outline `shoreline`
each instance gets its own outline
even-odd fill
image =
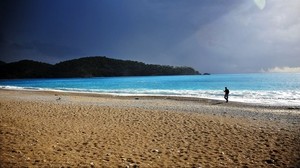
[[[102,91],[98,91],[100,92],[94,91],[75,90],[71,90],[65,89],[67,90],[52,89],[34,88],[28,87],[30,88],[18,87],[2,86],[0,89],[5,90],[13,90],[28,91],[49,92],[66,93],[81,94],[106,96],[119,97],[155,97],[162,98],[166,97],[178,99],[186,99],[184,100],[191,99],[189,100],[199,99],[221,101],[223,100],[223,95],[216,97],[210,97],[204,96],[202,97],[198,95],[183,95],[175,93],[171,94],[157,93],[158,94],[152,93],[136,93],[114,92],[106,91],[108,92]],[[279,99],[264,99],[242,98],[237,98],[232,95],[229,96],[229,101],[238,103],[249,104],[256,106],[263,106],[288,107],[292,107],[300,109],[300,101],[297,101],[297,99],[285,100],[283,101]]]
[[[200,101],[201,103],[205,103],[220,104],[225,102],[225,100],[221,99],[203,98],[195,96],[189,96],[167,95],[155,95],[139,94],[133,95],[135,94],[128,94],[108,93],[86,92],[75,91],[59,90],[49,90],[29,89],[25,89],[5,88],[0,88],[0,92],[1,90],[6,91],[4,90],[11,91],[15,91],[36,92],[47,93],[51,94],[52,93],[59,95],[77,95],[91,97],[101,97],[116,98],[125,99],[136,98],[157,99],[167,99],[179,101]],[[233,101],[229,99],[230,104],[247,107],[257,107],[281,109],[293,109],[297,110],[300,109],[300,104],[298,105],[285,105],[281,104],[277,105],[273,104],[255,103],[250,103],[239,101]]]
[[[224,101],[211,99],[201,98],[166,96],[123,96],[95,93],[66,92],[31,90],[22,90],[0,89],[0,91],[6,91],[11,92],[14,94],[19,93],[27,95],[31,95],[33,96],[27,100],[31,101],[35,101],[47,99],[54,103],[58,98],[62,99],[58,102],[68,103],[73,102],[83,105],[112,106],[122,108],[126,107],[140,108],[152,110],[162,110],[179,111],[197,113],[212,115],[244,118],[248,118],[252,120],[262,119],[265,120],[283,120],[283,122],[295,123],[300,122],[300,106],[275,106],[238,102],[231,102],[227,103]],[[103,99],[106,103],[100,103]],[[124,100],[116,103],[114,102],[119,100]],[[37,99],[38,95],[41,98]],[[161,103],[156,103],[158,101]]]
[[[0,162],[5,167],[35,166],[40,167],[59,167],[63,166],[78,167],[208,167],[287,167],[292,166],[296,167],[300,165],[300,145],[295,142],[300,142],[300,110],[283,107],[266,107],[233,102],[226,103],[218,100],[163,97],[118,96],[91,94],[53,92],[45,91],[32,91],[6,90],[0,89],[0,135],[1,145]]]

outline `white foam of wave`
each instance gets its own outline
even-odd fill
[[[63,92],[72,92],[71,90],[63,89],[57,89],[43,88],[31,87],[27,87],[11,86],[0,86],[1,89],[16,90],[21,90],[36,91],[48,91]],[[80,92],[79,89],[78,92]]]
[[[44,88],[24,87],[8,86],[0,86],[0,88],[6,89],[21,90],[51,91],[64,92],[74,92],[87,93],[106,94],[124,96],[171,96],[186,97],[203,98],[220,100],[224,100],[223,96],[224,94],[222,90],[160,90],[138,89],[119,89],[115,90],[97,89],[88,89],[66,88],[58,88],[54,89]],[[291,90],[275,91],[265,91],[239,90],[231,91],[229,98],[230,101],[244,102],[249,103],[262,104],[276,106],[300,106],[300,91]]]

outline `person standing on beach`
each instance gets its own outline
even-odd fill
[[[226,86],[224,91],[225,93],[224,97],[226,101],[226,104],[228,102],[229,90]]]

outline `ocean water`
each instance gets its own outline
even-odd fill
[[[172,96],[205,98],[223,100],[224,91],[223,93],[225,85],[230,90],[229,101],[234,101],[269,105],[292,106],[300,106],[300,73],[258,73],[256,74],[221,74],[205,75],[183,76],[161,76],[139,77],[111,77],[89,78],[82,78],[46,79],[31,79],[9,80],[0,80],[0,88],[10,89],[50,90],[61,91],[99,93],[103,94],[126,95]]]

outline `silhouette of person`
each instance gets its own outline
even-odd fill
[[[226,101],[226,104],[228,102],[229,90],[226,86],[224,91],[225,93],[224,97]]]

